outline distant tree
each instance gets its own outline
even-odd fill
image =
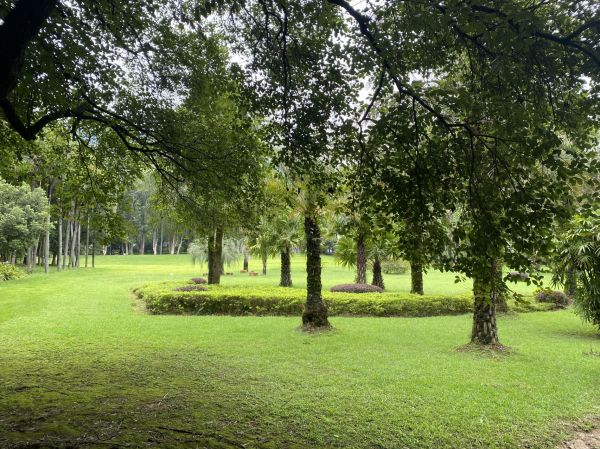
[[[47,218],[49,213],[48,201],[44,191],[39,188],[32,189],[28,185],[14,186],[9,184],[0,178],[0,259],[14,264],[26,254],[28,267],[31,271],[33,257],[31,248],[40,240],[41,236],[49,226]]]

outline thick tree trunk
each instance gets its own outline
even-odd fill
[[[280,287],[292,287],[291,268],[291,248],[287,245],[286,248],[281,251],[281,262]]]
[[[307,276],[307,298],[302,318],[303,327],[306,329],[323,328],[329,327],[327,307],[322,298],[320,244],[320,230],[316,219],[307,215],[304,222],[305,233],[307,244],[307,258],[306,262]]]
[[[577,275],[575,269],[571,267],[567,271],[565,283],[564,288],[564,293],[568,296],[572,298],[576,295],[577,287]]]
[[[142,231],[140,238],[138,253],[140,255],[144,255],[145,253],[145,233]]]
[[[377,258],[375,258],[373,262],[373,274],[372,285],[377,286],[383,289],[385,288],[382,273],[381,261]]]
[[[4,16],[0,28],[0,105],[8,122],[25,140],[34,140],[37,133],[48,123],[60,117],[49,114],[32,125],[26,126],[18,116],[13,106],[8,99],[9,94],[17,85],[21,71],[25,52],[29,44],[38,34],[57,4],[58,0],[17,0],[13,6],[4,11]]]
[[[503,269],[504,263],[502,259],[497,259],[494,264],[493,268],[494,272],[494,289],[496,292],[496,312],[508,312],[508,305],[506,292],[504,288],[503,273]]]
[[[356,243],[357,256],[356,263],[356,277],[355,282],[359,284],[367,284],[367,259],[365,243],[365,237],[364,232],[359,232]]]
[[[222,272],[222,252],[223,232],[222,228],[218,228],[212,232],[208,240],[208,284],[220,284],[220,279]]]
[[[494,263],[488,268],[474,278],[473,284],[474,304],[473,322],[471,338],[471,342],[480,345],[490,345],[499,343],[496,319],[497,290],[494,286],[496,283],[494,278],[497,274],[496,264]]]
[[[417,262],[412,262],[411,260],[410,264],[411,270],[411,293],[415,294],[424,295],[423,282],[423,268],[421,263]]]

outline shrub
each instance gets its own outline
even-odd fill
[[[172,290],[175,291],[184,292],[195,291],[207,291],[207,288],[200,285],[187,285],[185,286],[177,287]]]
[[[196,284],[206,284],[207,282],[208,281],[204,278],[198,277],[200,278],[192,278],[191,281],[192,282]]]
[[[382,261],[381,265],[382,267],[382,272],[385,274],[406,274],[409,268],[407,262],[402,260],[389,260],[385,261]]]
[[[206,291],[173,291],[177,283],[167,282],[147,285],[134,290],[137,296],[145,301],[147,309],[153,314],[189,314],[206,315],[217,314],[240,315],[292,315],[297,316],[302,313],[306,296],[305,290],[276,287],[237,288],[210,285]],[[465,314],[472,312],[472,299],[470,295],[428,295],[424,296],[405,293],[364,293],[359,295],[341,292],[334,293],[323,292],[324,299],[328,306],[330,315],[412,317]]]
[[[549,303],[553,304],[558,307],[565,307],[569,305],[570,301],[569,297],[561,291],[555,291],[549,288],[543,288],[535,291],[535,298],[538,302],[545,303]]]
[[[378,293],[382,293],[383,289],[377,286],[366,284],[353,283],[355,284],[341,284],[331,287],[330,291],[333,292],[358,293],[370,293],[374,292]]]
[[[25,272],[13,265],[8,263],[0,263],[0,282],[5,281],[21,278],[21,277],[25,276]]]

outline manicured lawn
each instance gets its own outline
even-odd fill
[[[470,316],[423,318],[332,318],[336,331],[308,336],[298,331],[298,317],[152,316],[140,312],[130,289],[145,282],[188,278],[202,273],[192,267],[187,256],[97,257],[97,268],[50,275],[34,274],[26,279],[0,284],[0,447],[220,447],[301,448],[326,447],[387,448],[550,448],[567,437],[573,421],[600,415],[600,356],[600,338],[593,328],[583,324],[571,311],[519,314],[499,319],[500,339],[514,350],[509,354],[489,355],[455,351],[468,340]],[[471,288],[467,283],[454,284],[454,275],[432,272],[424,280],[427,293],[461,292]],[[276,262],[267,276],[254,278],[238,273],[222,278],[229,285],[277,284]],[[354,274],[325,260],[324,287],[352,280]],[[385,278],[389,290],[408,291],[409,277],[405,275]],[[304,286],[301,256],[294,259],[294,281],[297,288]]]

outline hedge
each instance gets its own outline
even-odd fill
[[[303,310],[306,294],[303,289],[272,287],[227,287],[210,285],[208,291],[172,291],[183,283],[165,282],[146,285],[134,290],[135,294],[144,301],[148,310],[154,314],[185,314],[208,315],[215,314],[238,315],[300,315]],[[330,315],[376,316],[415,317],[464,314],[472,312],[472,297],[468,295],[414,295],[406,293],[333,293],[324,291],[323,296],[328,306]]]

